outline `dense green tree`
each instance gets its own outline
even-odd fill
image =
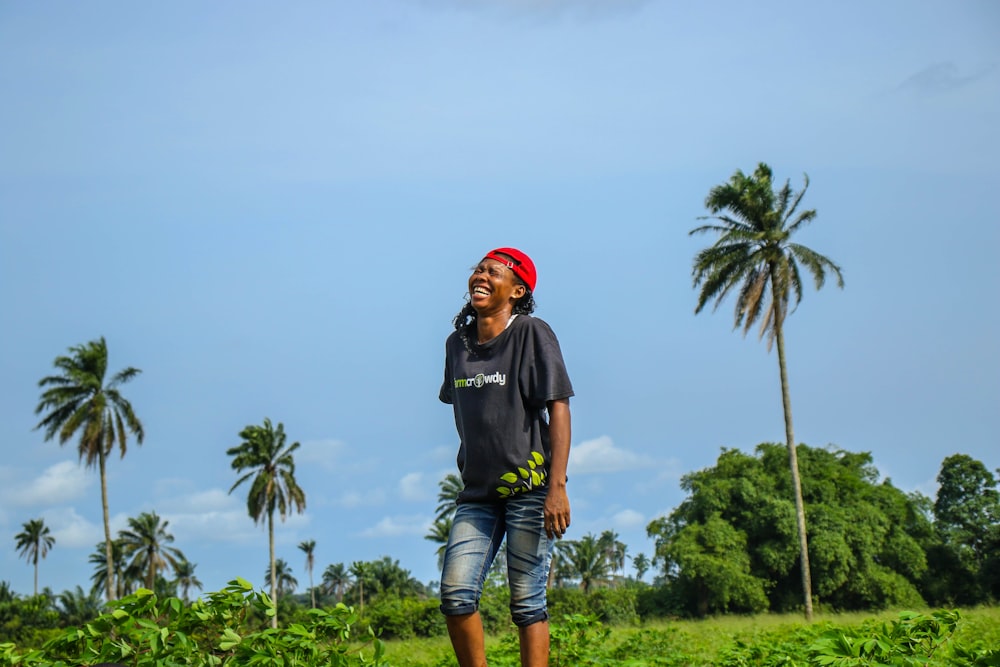
[[[931,601],[937,604],[979,604],[1000,597],[1000,508],[1000,495],[996,489],[997,481],[993,474],[985,465],[969,456],[957,454],[945,458],[937,479],[939,486],[933,509],[935,530],[939,539],[929,553],[931,564],[925,586]]]
[[[38,580],[39,558],[44,559],[55,543],[55,538],[50,534],[50,530],[44,523],[44,519],[33,519],[23,524],[23,531],[15,536],[16,546],[20,556],[26,558],[34,567],[34,595],[38,595]]]
[[[784,445],[767,443],[757,446],[756,456],[724,448],[715,466],[683,476],[681,487],[690,494],[670,515],[651,522],[647,530],[657,543],[655,562],[663,566],[668,579],[695,593],[698,585],[722,587],[720,591],[701,592],[697,596],[709,613],[729,609],[755,609],[759,600],[749,580],[741,580],[744,574],[759,581],[772,611],[788,611],[801,603],[799,583],[796,573],[797,549],[795,510],[790,498]],[[923,545],[930,531],[920,498],[906,495],[886,481],[880,483],[870,455],[799,445],[803,492],[811,528],[810,553],[817,592],[833,608],[860,609],[922,603],[917,587],[927,566]],[[719,561],[719,544],[731,551],[728,564]],[[733,531],[725,532],[718,522],[726,523]],[[696,575],[683,571],[696,565]],[[712,565],[720,570],[712,575],[707,571]]]
[[[105,556],[109,585],[105,587],[108,600],[113,600],[116,590],[107,486],[106,460],[117,442],[121,457],[125,455],[127,447],[127,433],[133,433],[138,444],[142,444],[145,431],[130,402],[119,392],[119,387],[136,377],[141,371],[130,366],[116,373],[106,382],[108,356],[105,338],[101,338],[95,341],[69,348],[70,355],[57,357],[53,364],[60,374],[44,377],[38,384],[45,389],[35,410],[36,415],[47,412],[35,428],[44,429],[46,442],[57,436],[61,445],[79,433],[78,451],[80,459],[86,462],[87,467],[97,467],[99,471],[106,551]]]
[[[275,429],[266,417],[262,426],[249,425],[240,432],[241,444],[227,450],[227,455],[234,457],[230,467],[243,475],[230,488],[230,494],[244,482],[251,481],[247,499],[248,515],[257,523],[267,520],[271,572],[271,595],[275,600],[279,597],[274,546],[274,512],[278,512],[283,522],[292,511],[304,512],[306,501],[305,494],[296,481],[293,453],[301,446],[298,442],[287,445],[282,422]],[[272,627],[277,628],[277,615],[272,617]]]
[[[178,563],[185,560],[183,553],[177,548],[169,546],[174,540],[174,536],[167,531],[168,521],[161,519],[155,511],[142,513],[137,517],[129,517],[128,528],[119,532],[119,537],[128,566],[136,571],[144,572],[144,584],[147,589],[153,590],[156,582],[157,575],[162,573],[168,565],[175,569]]]
[[[711,188],[704,204],[712,215],[704,217],[717,222],[695,228],[690,234],[713,233],[719,236],[716,242],[696,255],[693,268],[694,286],[700,288],[696,314],[713,300],[716,308],[730,293],[736,293],[734,328],[742,327],[745,335],[759,319],[761,323],[760,335],[768,334],[768,345],[776,341],[789,464],[796,511],[802,591],[806,618],[811,621],[813,604],[807,533],[794,434],[784,341],[784,323],[793,296],[796,307],[802,297],[801,266],[812,274],[817,290],[823,286],[828,271],[835,276],[838,286],[844,286],[840,268],[828,258],[790,240],[797,231],[816,217],[816,210],[797,211],[809,184],[807,175],[802,190],[794,193],[788,181],[775,191],[771,168],[762,162],[750,176],[738,170],[727,183]]]
[[[670,540],[660,554],[667,565],[668,570],[677,572],[675,584],[685,598],[694,601],[697,614],[701,616],[711,613],[733,611],[754,613],[764,611],[769,604],[765,592],[766,582],[750,573],[750,558],[747,552],[746,535],[714,513],[703,522],[689,525],[677,534],[676,539]]]

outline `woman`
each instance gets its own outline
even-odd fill
[[[454,320],[455,330],[447,339],[444,379],[439,398],[452,405],[460,441],[458,464],[464,482],[445,554],[441,583],[441,606],[460,667],[486,666],[482,623],[477,609],[483,584],[501,543],[506,537],[512,620],[519,629],[521,665],[534,667],[548,664],[549,638],[546,586],[554,539],[562,538],[570,524],[570,507],[566,489],[571,433],[569,398],[574,394],[556,337],[545,321],[532,317],[537,274],[532,259],[516,248],[499,248],[489,252],[474,269],[468,283],[469,300]]]

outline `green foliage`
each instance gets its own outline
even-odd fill
[[[815,665],[837,667],[860,667],[866,665],[890,665],[904,667],[924,665],[951,639],[957,628],[960,616],[957,611],[937,611],[929,616],[905,611],[893,622],[867,623],[857,630],[834,629],[827,632],[808,648]]]
[[[439,601],[435,599],[422,600],[410,597],[402,598],[394,596],[386,596],[379,598],[366,608],[364,620],[369,623],[377,635],[385,639],[411,639],[417,637],[426,637],[441,636],[447,633],[444,617],[439,610]]]
[[[22,666],[27,667],[72,667],[100,662],[118,662],[131,667],[159,667],[181,665],[223,667],[250,666],[287,667],[321,665],[344,667],[355,665],[386,665],[383,643],[370,632],[364,641],[358,641],[357,616],[353,609],[340,605],[329,610],[309,610],[306,623],[293,623],[282,629],[261,629],[252,618],[271,617],[276,613],[272,600],[264,592],[255,592],[250,584],[237,579],[224,589],[188,606],[177,598],[159,598],[146,588],[113,604],[110,611],[78,628],[71,628],[45,644],[41,649],[20,653],[13,644],[0,644],[0,667]]]
[[[657,541],[655,562],[663,567],[671,586],[679,589],[685,613],[701,615],[724,612],[790,611],[801,605],[796,528],[786,447],[766,442],[757,447],[754,455],[724,448],[715,466],[683,476],[682,487],[691,494],[669,515],[651,522],[646,531]],[[902,493],[887,481],[880,484],[870,454],[798,446],[798,456],[809,530],[809,553],[814,591],[823,603],[835,609],[878,609],[925,604],[918,588],[927,570],[926,546],[933,531],[926,513],[927,499]]]
[[[550,618],[560,618],[571,616],[590,616],[601,622],[615,625],[636,623],[639,621],[638,606],[639,588],[632,586],[596,589],[588,594],[578,588],[558,588],[549,590],[547,594]]]
[[[40,595],[23,598],[12,593],[5,582],[0,582],[0,642],[11,642],[23,645],[35,645],[41,643],[55,632],[59,624],[59,614],[53,608],[47,595]]]
[[[602,664],[588,661],[583,657],[594,652],[606,643],[611,631],[597,620],[595,616],[571,615],[562,618],[561,622],[550,627],[550,665],[574,665]]]
[[[938,540],[929,550],[930,569],[924,582],[928,596],[935,604],[973,604],[1000,599],[1000,495],[994,475],[980,462],[968,456],[956,454],[945,459],[938,476],[939,488],[934,506],[934,527]]]

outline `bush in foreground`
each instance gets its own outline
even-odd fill
[[[276,610],[269,596],[242,579],[236,579],[224,589],[187,606],[178,598],[160,598],[145,588],[112,604],[111,610],[79,628],[72,628],[48,642],[41,649],[20,653],[14,644],[0,644],[0,667],[75,667],[113,661],[131,667],[160,667],[164,665],[284,667],[322,665],[333,667],[385,666],[383,643],[367,629],[363,640],[358,639],[357,613],[341,604],[329,610],[310,610],[306,622],[295,622],[282,629],[260,628],[252,619],[272,616]]]

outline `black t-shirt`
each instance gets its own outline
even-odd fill
[[[482,345],[475,345],[470,353],[456,331],[447,338],[444,381],[439,394],[440,401],[453,405],[460,446],[457,461],[465,487],[458,498],[458,502],[498,500],[546,486],[549,468],[550,449],[546,402],[572,397],[573,391],[556,336],[543,320],[520,314],[499,336]]]

